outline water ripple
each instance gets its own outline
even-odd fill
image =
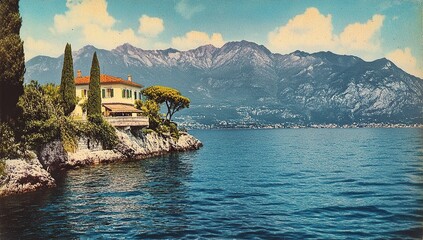
[[[204,148],[196,152],[169,155],[144,161],[105,165],[71,171],[60,179],[58,188],[0,200],[0,239],[47,239],[51,238],[68,239],[149,239],[154,238],[177,239],[389,239],[423,239],[423,131],[419,129],[285,129],[256,131],[239,130],[199,131],[193,133],[205,143]]]

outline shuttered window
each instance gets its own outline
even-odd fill
[[[105,95],[106,92],[105,89],[102,89],[102,98],[105,98],[106,93]]]

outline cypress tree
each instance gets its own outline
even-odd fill
[[[100,70],[99,63],[97,57],[96,52],[94,52],[91,69],[90,72],[90,77],[89,88],[87,106],[87,114],[89,118],[96,117],[101,115],[101,98],[100,93],[101,95],[100,88]]]
[[[19,13],[19,0],[1,0],[0,3],[0,81],[0,122],[3,122],[17,119],[19,112],[16,106],[19,96],[23,94],[23,84],[25,69],[25,61],[23,43],[20,37],[20,29],[22,24],[22,20]]]
[[[76,104],[76,90],[74,80],[73,60],[72,57],[71,45],[67,43],[65,49],[61,80],[60,89],[60,98],[61,104],[64,110],[65,115],[70,115],[74,109]]]

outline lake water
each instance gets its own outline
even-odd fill
[[[421,239],[423,235],[423,129],[280,129],[276,130],[204,130],[190,131],[193,135],[202,140],[205,146],[199,151],[171,155],[142,161],[97,166],[66,172],[56,189],[0,199],[0,239],[102,238],[227,238],[304,239],[308,238],[331,239]]]

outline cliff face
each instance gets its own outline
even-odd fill
[[[168,136],[163,136],[156,133],[143,134],[141,131],[118,130],[117,133],[120,143],[112,150],[104,150],[99,146],[93,147],[91,143],[88,149],[87,139],[80,139],[78,150],[74,153],[67,153],[60,150],[64,148],[61,143],[57,141],[47,144],[40,152],[37,156],[28,161],[19,159],[11,160],[6,160],[6,176],[0,178],[0,196],[4,196],[9,195],[34,191],[55,186],[55,180],[51,175],[58,171],[56,170],[70,169],[97,164],[121,161],[138,160],[174,152],[186,151],[199,149],[203,144],[195,137],[183,132],[177,141]]]
[[[140,131],[136,132],[132,132],[128,130],[121,130],[117,132],[120,143],[112,150],[102,150],[98,147],[95,147],[94,150],[88,149],[88,147],[85,140],[82,140],[79,145],[79,150],[74,153],[69,153],[66,165],[67,168],[74,168],[82,166],[120,161],[137,160],[173,152],[195,150],[200,148],[202,144],[199,140],[186,133],[183,133],[176,142],[172,137],[162,136],[154,132],[145,135]]]
[[[6,160],[6,175],[0,179],[0,196],[16,194],[34,191],[41,189],[52,187],[56,186],[55,181],[51,176],[42,166],[37,158],[34,158],[30,160],[12,159],[14,160]]]

